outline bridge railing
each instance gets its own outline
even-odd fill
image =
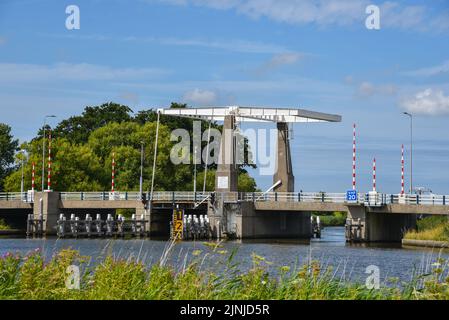
[[[165,191],[160,192],[154,192],[153,195],[152,200],[155,201],[179,201],[200,202],[206,199],[204,198],[210,197],[211,193],[212,192],[200,192],[176,191]]]
[[[139,192],[60,192],[60,198],[61,200],[96,201],[119,200],[131,200],[129,201],[137,200],[141,200],[141,196]]]
[[[449,200],[449,196],[443,195],[428,194],[426,195],[411,195],[405,194],[403,195],[397,194],[395,195],[390,195],[390,199],[389,199],[388,203],[395,204],[421,205],[449,205],[448,200]]]
[[[34,195],[30,192],[22,192],[24,193],[18,192],[4,192],[0,193],[0,201],[15,201],[32,202],[34,201],[33,196]]]
[[[235,202],[240,200],[247,201],[276,201],[299,202],[350,203],[346,199],[346,193],[306,192],[229,192],[221,193],[215,192],[215,196],[218,201],[222,199],[226,202]],[[369,205],[401,204],[408,205],[449,205],[449,196],[432,194],[426,195],[415,195],[385,194],[379,193],[373,198],[370,194],[359,193],[357,201],[351,202]],[[60,192],[60,200],[89,201],[110,201],[117,200],[140,201],[142,196],[139,192]],[[153,193],[152,201],[158,201],[175,202],[184,201],[200,203],[211,197],[211,192],[167,191],[159,191]],[[34,201],[33,192],[9,192],[7,193],[0,193],[0,201],[21,201],[31,203]],[[150,199],[150,195],[146,193],[146,199]]]
[[[255,192],[253,193],[242,193],[239,197],[240,200],[253,201],[276,201],[299,202],[315,202],[338,203],[344,203],[346,200],[346,193],[335,193],[313,192],[301,192],[297,193],[293,192],[270,192],[266,193],[260,192]]]

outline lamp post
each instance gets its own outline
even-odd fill
[[[44,191],[44,187],[45,161],[45,143],[47,118],[54,118],[57,116],[53,115],[46,115],[44,119],[43,131],[43,135],[42,152],[42,190],[41,188],[42,194]]]
[[[23,197],[24,187],[24,162],[25,150],[21,149],[20,151],[21,157],[21,197]]]
[[[407,112],[403,112],[403,114],[409,116],[410,120],[410,194],[412,194],[413,190],[413,116],[411,113]]]
[[[194,195],[196,195],[196,188],[197,172],[197,164],[196,160],[197,154],[197,148],[195,144],[194,149],[194,154],[193,158],[194,166],[194,178],[193,187]]]
[[[141,141],[141,158],[140,175],[140,189],[139,187],[140,196],[142,196],[143,190],[143,171],[144,153],[144,141]]]

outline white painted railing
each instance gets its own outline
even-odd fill
[[[159,201],[174,202],[185,201],[199,203],[203,202],[207,198],[215,197],[218,201],[222,199],[227,202],[243,200],[248,201],[281,201],[296,202],[349,203],[346,199],[346,193],[306,192],[270,192],[266,193],[262,192],[247,192],[243,193],[233,192],[219,193],[205,192],[171,191],[159,191],[153,193],[152,201]],[[449,205],[449,196],[432,194],[428,195],[423,195],[407,194],[403,195],[395,194],[385,194],[379,193],[373,197],[368,194],[359,193],[357,201],[351,202],[369,205],[401,204],[408,205]],[[60,192],[60,200],[85,201],[142,201],[142,195],[138,192]],[[11,193],[0,193],[0,201],[13,201],[34,202],[33,195],[29,192],[13,192]],[[145,194],[146,199],[149,200],[149,194]]]

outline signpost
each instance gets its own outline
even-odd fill
[[[174,209],[173,210],[173,216],[172,235],[172,239],[175,240],[182,240],[183,238],[183,227],[184,210],[182,209],[176,208]]]
[[[357,197],[357,191],[355,190],[348,190],[346,194],[346,201],[349,202],[357,202],[358,198]]]

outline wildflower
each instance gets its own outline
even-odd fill
[[[194,250],[192,253],[193,256],[199,256],[200,255],[202,251],[200,250]]]
[[[283,266],[280,268],[282,272],[289,272],[290,271],[290,267],[288,266]]]

